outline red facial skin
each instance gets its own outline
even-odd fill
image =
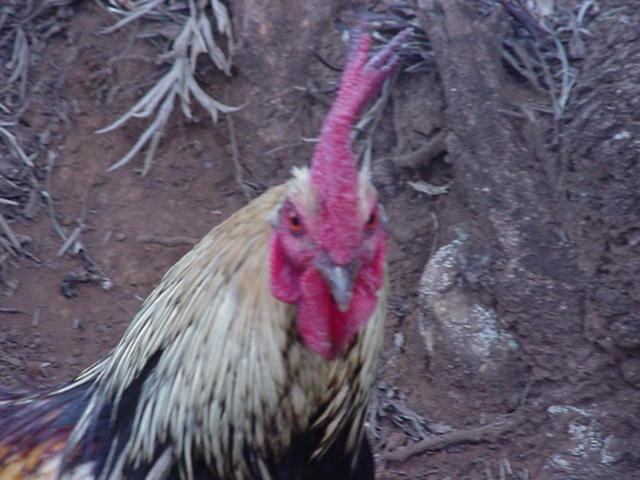
[[[347,312],[340,311],[334,300],[326,280],[316,265],[330,261],[331,253],[324,249],[318,236],[327,232],[320,215],[303,216],[292,202],[288,202],[280,210],[278,220],[271,237],[271,292],[279,300],[298,306],[297,326],[299,334],[307,348],[329,360],[333,359],[341,353],[371,316],[378,302],[378,292],[383,285],[386,250],[386,232],[380,217],[379,207],[374,204],[370,218],[361,223],[357,231],[348,233],[359,240],[347,253],[347,262],[358,266],[354,278],[351,300]]]

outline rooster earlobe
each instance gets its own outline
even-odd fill
[[[301,271],[293,266],[290,260],[286,258],[281,240],[278,236],[276,232],[272,232],[270,240],[270,278],[271,292],[274,297],[283,302],[291,304],[295,304],[299,302],[301,294],[300,287],[300,283]]]

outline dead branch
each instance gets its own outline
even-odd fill
[[[382,118],[385,108],[389,101],[391,90],[397,78],[397,72],[385,81],[380,95],[369,109],[368,111],[363,114],[360,120],[355,127],[356,132],[367,130],[367,134],[363,142],[362,148],[360,151],[363,169],[367,171],[371,169],[373,146],[373,139],[379,123]]]
[[[239,153],[233,119],[229,114],[226,117],[228,127],[230,146],[236,182],[247,199],[247,200],[251,200],[251,194],[243,178],[243,173],[242,166],[239,159]]]
[[[446,134],[446,130],[442,130],[437,133],[423,145],[418,150],[399,156],[394,159],[394,163],[400,167],[409,168],[427,167],[432,160],[446,152],[446,148],[445,144]]]
[[[3,205],[15,206],[19,206],[19,203],[15,201],[3,198],[0,198],[0,204]]]
[[[541,36],[546,36],[550,33],[547,28],[535,19],[531,13],[518,2],[511,0],[500,0],[500,2],[509,13],[512,16],[521,24],[525,27],[534,38],[538,38]]]
[[[519,423],[520,417],[514,415],[501,418],[487,425],[468,429],[455,430],[445,434],[425,439],[418,442],[382,455],[383,460],[394,462],[402,462],[413,456],[421,454],[430,451],[437,451],[454,444],[467,443],[494,442],[511,430]]]
[[[23,314],[26,313],[21,310],[14,308],[0,307],[0,313],[9,314]]]

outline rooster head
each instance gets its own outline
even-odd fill
[[[385,79],[391,75],[399,61],[396,51],[411,32],[405,29],[369,60],[368,56],[371,40],[369,35],[359,32],[349,57],[335,102],[324,122],[319,140],[313,155],[311,169],[295,169],[290,192],[274,214],[270,248],[271,292],[278,300],[298,306],[297,321],[298,333],[307,348],[327,359],[333,359],[341,353],[371,316],[378,302],[378,293],[383,286],[386,261],[386,219],[367,171],[358,171],[357,162],[351,150],[351,130],[364,107],[379,91]]]

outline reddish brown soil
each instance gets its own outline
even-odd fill
[[[113,173],[105,172],[135,141],[145,125],[137,121],[104,136],[93,133],[125,112],[159,73],[153,62],[141,62],[140,58],[154,59],[157,52],[149,45],[132,39],[136,26],[110,37],[96,33],[113,19],[91,1],[78,6],[66,29],[51,39],[32,68],[31,83],[39,86],[21,120],[18,137],[28,153],[37,153],[38,179],[44,184],[48,150],[57,154],[51,188],[58,219],[69,232],[80,220],[87,226],[81,238],[87,252],[114,285],[106,291],[98,281],[76,285],[74,298],[63,296],[62,283],[68,274],[85,275],[85,267],[77,254],[56,255],[62,244],[43,205],[32,220],[3,205],[0,211],[12,213],[14,232],[30,236],[31,242],[25,247],[39,262],[24,257],[5,260],[1,279],[18,287],[0,297],[0,307],[16,309],[18,313],[0,313],[0,387],[12,390],[57,385],[84,369],[115,345],[134,312],[166,270],[191,248],[188,244],[171,246],[139,241],[142,235],[198,238],[248,201],[235,180],[226,121],[212,127],[204,112],[198,111],[199,120],[188,122],[175,111],[148,177],[142,178],[135,172],[141,165],[140,157]],[[412,149],[416,130],[428,135],[440,128],[438,113],[443,109],[435,72],[400,78],[393,97],[394,110],[382,120],[376,141],[374,173],[391,223],[390,260],[392,288],[381,380],[387,391],[393,386],[394,398],[443,430],[475,427],[492,416],[509,410],[502,397],[493,398],[472,388],[449,388],[450,373],[432,368],[418,326],[418,284],[423,268],[436,248],[452,240],[439,238],[436,221],[452,224],[467,213],[447,206],[446,196],[430,197],[410,189],[406,181],[424,179],[440,185],[452,178],[451,166],[440,159],[419,170],[396,167],[391,158]],[[337,74],[326,69],[309,54],[309,45],[315,46],[330,63],[340,64],[344,47],[331,20],[336,12],[323,2],[308,2],[318,9],[295,5],[275,13],[246,2],[235,12],[239,45],[233,79],[204,67],[200,78],[211,95],[229,104],[248,104],[233,117],[246,181],[258,191],[286,180],[290,166],[309,162],[311,147],[300,139],[315,136],[327,104],[293,87],[336,85]],[[535,408],[528,412],[531,421],[499,441],[454,445],[395,464],[380,462],[379,478],[478,479],[499,478],[499,462],[509,461],[514,479],[525,470],[534,478],[636,478],[637,455],[623,451],[624,466],[608,477],[599,470],[592,476],[556,476],[543,470],[556,451],[549,438],[564,428],[552,423],[542,428],[549,404],[558,403],[557,390],[549,399],[541,389],[535,390]],[[633,388],[620,380],[619,363],[602,361],[597,365],[611,380],[612,395],[637,396],[640,376],[628,362],[629,377],[638,381]],[[382,417],[376,444],[380,453],[409,442],[403,430]],[[568,190],[599,190],[591,166],[579,167],[579,157],[571,157],[573,173],[567,176]],[[582,232],[594,236],[593,249],[581,253],[591,272],[604,267],[599,242],[606,236],[607,216],[593,220],[601,229]],[[608,244],[617,265],[635,261],[635,252],[617,248],[614,240]],[[636,246],[640,224],[636,218],[620,217],[620,222],[634,223],[636,230],[623,230]],[[593,288],[593,295],[615,295],[616,283],[604,284]],[[600,398],[598,384],[587,384],[581,398]],[[603,22],[596,33],[605,40],[609,25]],[[37,137],[46,131],[51,136],[45,146]],[[523,389],[509,392],[517,405]],[[623,315],[618,320],[626,325],[632,320]],[[597,298],[587,307],[596,312]],[[585,224],[574,223],[576,235]],[[635,413],[628,424],[638,426]],[[637,352],[637,342],[627,348]],[[594,83],[606,81],[594,76]]]

